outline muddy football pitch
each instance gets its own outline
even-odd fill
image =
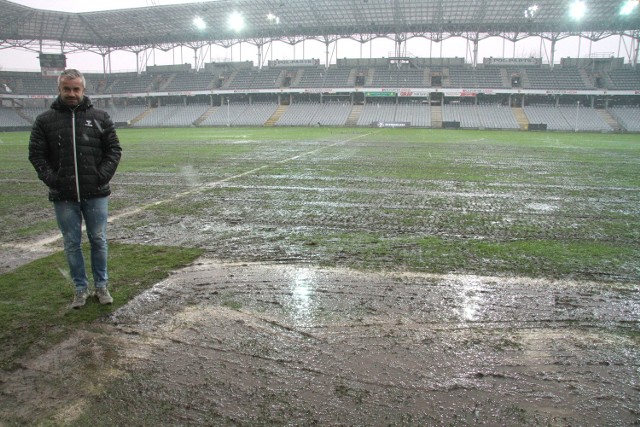
[[[123,159],[111,187],[109,240],[114,243],[201,248],[204,256],[41,354],[22,361],[22,368],[1,374],[0,426],[29,422],[47,425],[453,425],[637,425],[640,417],[640,148],[637,135],[409,129],[287,128],[198,128],[190,129],[121,129]],[[1,267],[4,273],[61,248],[45,190],[26,160],[27,133],[0,134],[2,161]]]

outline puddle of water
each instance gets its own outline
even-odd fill
[[[454,279],[451,282],[454,288],[458,290],[460,302],[460,307],[459,312],[460,316],[463,321],[474,321],[478,320],[486,295],[485,287],[479,278],[472,276],[466,276],[459,281]]]
[[[558,206],[556,205],[547,204],[543,203],[530,203],[526,205],[526,208],[536,211],[545,212],[552,212],[558,209]]]
[[[291,281],[292,296],[290,304],[291,306],[293,322],[295,326],[300,327],[311,326],[313,319],[312,301],[315,289],[314,274],[313,270],[308,268],[303,268],[294,271]]]

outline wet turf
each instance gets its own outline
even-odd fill
[[[223,261],[194,266],[142,295],[94,330],[81,330],[49,353],[29,361],[2,384],[12,421],[69,420],[72,425],[112,425],[134,421],[141,425],[283,425],[288,424],[455,425],[627,425],[638,419],[638,410],[640,238],[640,146],[635,135],[348,129],[184,129],[123,131],[124,161],[113,184],[111,239],[118,242],[203,248],[209,258]],[[44,192],[23,160],[24,147],[3,137],[0,149],[8,154],[3,184],[2,250],[5,255],[17,254],[6,266],[53,249],[46,240],[22,239],[18,236],[44,237],[51,212],[41,197]],[[360,272],[326,269],[322,267],[356,267]]]

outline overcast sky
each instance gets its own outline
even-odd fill
[[[9,0],[33,8],[77,13],[101,10],[120,9],[184,3],[202,2],[206,0],[59,0]],[[531,37],[514,44],[496,36],[479,42],[479,63],[485,57],[542,57],[544,62],[548,62],[550,46],[548,42],[542,43],[540,39]],[[557,42],[556,46],[555,63],[563,57],[587,57],[591,54],[628,57],[625,44],[621,44],[619,37],[610,37],[597,43],[575,37]],[[472,47],[466,40],[459,38],[452,38],[440,44],[423,39],[412,39],[407,42],[406,50],[407,56],[424,57],[465,57],[467,62],[471,62]],[[387,57],[394,54],[394,42],[386,39],[377,39],[363,45],[352,40],[341,40],[330,47],[329,63],[335,63],[337,58],[352,58]],[[316,58],[325,64],[325,45],[319,42],[307,41],[294,46],[276,42],[269,46],[265,46],[264,65],[268,59],[303,59]],[[220,61],[253,61],[258,66],[257,49],[246,42],[228,49],[214,46],[210,50],[198,52],[203,57],[199,61],[199,67],[203,62]],[[12,71],[40,71],[37,52],[27,51],[19,49],[2,49],[0,53],[0,69]],[[195,68],[194,52],[189,48],[178,49],[168,52],[156,51],[150,52],[148,57],[140,60],[145,65],[163,65],[189,63]],[[94,53],[67,53],[67,66],[87,72],[103,72],[102,56]],[[135,54],[128,52],[116,52],[111,54],[111,71],[136,71],[137,63]]]

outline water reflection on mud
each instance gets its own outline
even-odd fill
[[[98,329],[81,330],[60,346],[2,380],[3,401],[0,405],[0,418],[20,407],[23,414],[53,413],[69,418],[68,408],[85,408],[93,414],[109,414],[109,423],[136,425],[475,425],[569,426],[633,425],[640,414],[640,353],[638,349],[640,290],[637,286],[520,278],[399,273],[369,273],[291,265],[229,264],[203,260],[151,288],[112,314]]]
[[[460,307],[459,311],[461,319],[465,321],[474,321],[478,319],[479,313],[483,305],[485,291],[481,281],[476,276],[461,276],[458,278],[452,280],[452,285],[456,284],[455,288],[459,291]]]
[[[337,424],[488,425],[626,425],[637,418],[640,361],[637,338],[640,291],[634,286],[613,287],[596,283],[474,276],[403,274],[371,274],[281,265],[202,263],[162,283],[152,291],[159,299],[139,298],[113,315],[114,337],[125,349],[131,336],[144,338],[154,358],[142,361],[123,350],[119,369],[140,373],[163,394],[179,397],[204,375],[212,379],[200,390],[192,390],[190,402],[206,401],[220,417],[238,423]],[[178,376],[183,380],[172,387],[154,373],[165,372],[163,379]],[[191,403],[190,416],[202,415],[199,403]],[[161,395],[151,394],[146,397],[157,402]]]
[[[311,326],[313,321],[312,302],[315,287],[314,278],[314,271],[309,268],[294,269],[291,279],[292,295],[290,304],[291,306],[291,315],[294,325],[300,327]]]

